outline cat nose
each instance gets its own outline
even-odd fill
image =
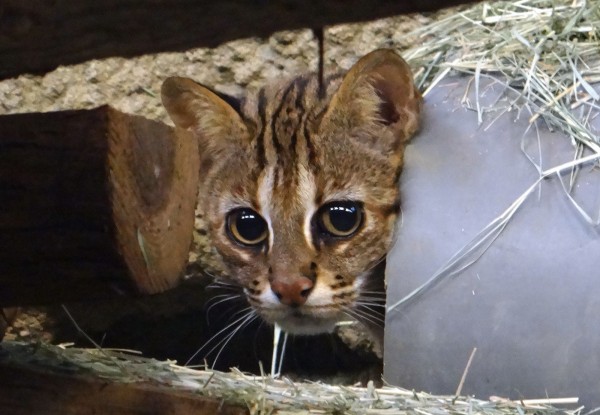
[[[313,288],[314,284],[311,279],[304,277],[299,277],[290,282],[286,282],[278,280],[275,280],[270,283],[271,289],[281,303],[293,307],[298,307],[304,304]]]

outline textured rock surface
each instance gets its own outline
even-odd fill
[[[230,42],[213,49],[196,49],[181,53],[164,53],[131,59],[115,58],[90,61],[82,64],[60,68],[43,76],[26,75],[0,82],[0,114],[23,112],[87,108],[109,103],[120,110],[166,121],[167,115],[160,103],[159,93],[162,80],[171,75],[186,76],[231,94],[241,94],[246,87],[255,87],[263,83],[265,79],[284,76],[315,69],[317,64],[317,45],[310,30],[290,32],[280,32],[267,39],[247,39]],[[332,27],[326,30],[326,64],[347,68],[359,57],[376,48],[387,47],[402,49],[409,41],[404,34],[429,18],[402,16],[367,23]]]

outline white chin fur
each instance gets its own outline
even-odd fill
[[[297,317],[297,316],[290,315],[276,321],[283,331],[290,334],[305,335],[313,335],[332,332],[339,319],[324,319],[311,317],[306,315]]]

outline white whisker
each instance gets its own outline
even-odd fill
[[[385,297],[385,293],[384,292],[372,290],[373,291],[367,290],[360,290],[360,293],[363,294],[368,294],[382,296],[380,297]]]
[[[212,296],[211,297],[206,303],[206,305],[210,305],[212,306],[220,303],[222,300],[216,301],[219,299],[224,299],[226,300],[236,298],[240,298],[241,296],[240,295],[226,294],[222,294],[218,295]],[[214,302],[217,301],[216,303]]]
[[[229,301],[236,300],[241,300],[242,296],[241,295],[237,295],[223,294],[224,295],[219,295],[211,298],[207,303],[208,307],[205,312],[206,318],[207,323],[209,323],[210,312],[214,307]],[[219,299],[217,298],[222,298],[217,301],[213,301]]]
[[[241,292],[242,290],[243,289],[239,286],[230,284],[220,284],[216,282],[214,282],[206,286],[206,290],[215,290],[232,291]]]
[[[356,303],[359,303],[368,302],[372,304],[384,305],[384,303],[383,298],[373,297],[363,296],[361,296],[357,298]]]
[[[214,340],[224,332],[225,332],[246,318],[247,318],[247,314],[238,318],[220,330],[215,334],[198,349],[186,362],[183,366],[186,366],[203,350]],[[249,314],[254,312],[251,307],[247,307],[240,311],[248,311],[248,315]],[[216,344],[220,344],[220,342]]]
[[[359,321],[366,321],[378,326],[381,326],[384,322],[384,320],[367,314],[361,310],[355,310],[344,306],[343,312],[349,316]]]
[[[354,311],[362,315],[371,317],[371,318],[381,322],[384,322],[385,318],[385,314],[382,312],[374,309],[369,306],[361,305],[363,306],[357,306],[353,308]]]
[[[384,255],[384,256],[379,259],[372,265],[364,271],[362,272],[367,272],[371,271],[379,265],[386,260],[387,256]]]
[[[369,302],[364,302],[360,301],[362,302],[356,302],[355,305],[356,308],[363,308],[371,310],[378,313],[383,314],[383,312],[379,312],[373,308],[384,308],[386,304]]]
[[[214,368],[222,352],[231,339],[243,328],[250,324],[254,320],[258,317],[253,310],[246,315],[244,320],[240,324],[237,328],[236,328],[226,337],[224,342],[219,342],[222,344],[210,368]],[[207,357],[215,348],[219,345],[214,345],[216,346],[207,353]]]
[[[375,319],[382,322],[384,321],[384,314],[367,306],[364,306],[360,307],[356,307],[354,310],[359,313],[361,313],[366,316],[370,316]]]
[[[372,311],[364,309],[355,309],[354,311],[358,314],[364,317],[368,317],[373,321],[377,321],[379,325],[379,323],[384,323],[385,321],[384,317],[379,313]]]

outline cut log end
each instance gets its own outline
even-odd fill
[[[92,110],[0,116],[0,199],[4,202],[0,214],[0,306],[26,305],[100,298],[119,292],[132,293],[157,293],[176,285],[186,265],[191,242],[198,184],[198,150],[195,141],[184,135],[176,136],[173,129],[159,122],[125,114],[106,106]]]
[[[108,161],[111,194],[115,231],[119,247],[138,289],[143,293],[157,293],[173,287],[187,264],[187,257],[190,249],[198,185],[198,147],[192,136],[181,133],[177,136],[173,129],[161,123],[127,115],[111,110]]]

